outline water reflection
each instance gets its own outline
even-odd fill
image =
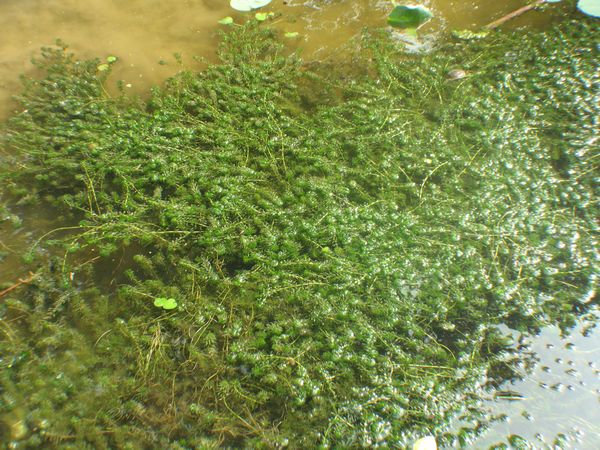
[[[484,448],[501,443],[510,444],[509,437],[516,441],[518,436],[528,440],[536,448],[557,448],[597,449],[600,442],[600,409],[597,405],[600,398],[600,333],[597,328],[600,311],[596,308],[586,315],[576,327],[563,334],[557,326],[545,327],[537,337],[513,335],[521,356],[516,368],[520,373],[514,380],[501,386],[501,393],[496,393],[483,407],[493,415],[503,415],[506,419],[499,422],[487,433],[474,443],[475,448]]]

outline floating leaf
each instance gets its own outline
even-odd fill
[[[162,307],[166,310],[171,310],[177,308],[178,305],[177,304],[176,300],[172,298],[169,298],[163,305]]]
[[[230,25],[234,23],[234,19],[230,16],[228,16],[218,21],[219,24],[226,25]]]
[[[595,17],[600,17],[600,0],[579,0],[577,4],[577,8],[582,12],[588,15]]]
[[[431,436],[427,436],[417,440],[413,445],[412,450],[437,450],[437,446],[436,442],[435,437]]]
[[[407,28],[412,29],[416,29],[431,19],[433,15],[427,8],[417,5],[411,5],[409,6],[396,6],[388,17],[388,24],[394,27],[406,29]]]
[[[273,0],[230,0],[230,6],[234,9],[240,11],[249,11],[260,8],[268,4]]]
[[[108,56],[106,59],[106,61],[110,64],[111,64],[117,61],[119,59],[115,56]]]
[[[171,310],[177,308],[177,303],[175,299],[171,298],[156,298],[154,301],[154,306],[163,308],[163,309],[167,310]]]
[[[255,19],[258,21],[264,21],[270,16],[266,13],[256,13],[255,15]]]
[[[299,32],[287,32],[283,35],[287,38],[295,38],[299,36]]]
[[[101,64],[97,66],[97,70],[100,71],[107,71],[109,69],[109,65],[107,64]]]

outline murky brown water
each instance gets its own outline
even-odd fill
[[[5,118],[16,106],[9,100],[19,88],[18,76],[31,70],[30,59],[38,53],[40,47],[50,45],[59,37],[82,57],[117,55],[122,60],[115,70],[115,77],[124,80],[133,92],[143,92],[151,85],[159,83],[179,69],[173,58],[173,53],[180,52],[189,63],[193,55],[212,57],[217,43],[218,20],[231,14],[238,23],[252,17],[253,13],[237,13],[230,8],[228,0],[186,0],[170,1],[148,0],[97,0],[85,2],[78,0],[3,0],[0,4],[0,28],[2,32],[0,47],[0,119]],[[386,16],[393,7],[392,2],[377,0],[275,0],[263,10],[281,13],[275,25],[286,31],[296,31],[301,34],[296,41],[307,56],[318,56],[345,43],[366,26],[385,26]],[[433,10],[436,18],[425,26],[424,32],[432,32],[444,28],[477,28],[523,5],[525,0],[431,0],[422,2]],[[513,26],[545,22],[553,17],[553,11],[532,12],[513,22]],[[169,64],[158,64],[162,60]]]

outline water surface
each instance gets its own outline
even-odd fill
[[[111,0],[96,0],[92,2],[82,2],[78,0],[7,0],[0,3],[0,25],[3,36],[0,46],[2,61],[0,65],[0,119],[16,108],[9,98],[19,89],[19,74],[33,70],[29,60],[39,52],[40,47],[53,44],[58,37],[82,57],[102,57],[112,54],[121,59],[114,76],[123,80],[132,92],[144,92],[150,86],[159,83],[180,69],[173,57],[173,53],[182,53],[185,62],[193,64],[192,56],[213,57],[218,41],[216,34],[219,19],[231,15],[240,23],[252,17],[252,13],[239,13],[230,9],[228,0],[181,0],[177,1],[133,0],[126,2]],[[276,25],[285,31],[296,31],[300,33],[297,43],[307,57],[321,57],[340,47],[367,26],[381,26],[392,7],[392,2],[374,0],[326,1],[275,0],[263,10],[281,13]],[[459,1],[443,0],[431,0],[422,2],[433,10],[436,18],[423,28],[425,33],[445,28],[477,28],[523,5],[523,0],[508,0],[501,2],[493,0]],[[556,17],[555,11],[533,12],[513,22],[513,26],[542,24]]]

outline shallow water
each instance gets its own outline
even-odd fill
[[[121,60],[114,77],[122,79],[131,91],[141,93],[179,70],[172,53],[181,52],[185,64],[193,64],[192,55],[214,58],[219,19],[230,14],[239,22],[250,16],[232,12],[226,1],[208,0],[166,2],[134,0],[126,3],[106,0],[85,3],[74,0],[8,0],[0,3],[0,22],[4,37],[1,46],[3,58],[0,64],[0,117],[6,117],[15,107],[8,98],[19,89],[18,74],[31,72],[30,58],[42,47],[60,38],[81,56],[118,56]],[[551,448],[554,438],[561,432],[567,437],[566,448],[595,449],[600,443],[598,401],[600,397],[600,334],[592,331],[583,336],[581,327],[564,339],[555,328],[549,328],[530,340],[530,351],[539,361],[527,371],[524,367],[523,380],[503,388],[519,394],[519,400],[495,399],[488,405],[493,412],[507,414],[508,421],[497,425],[472,448],[486,448],[516,434],[529,439],[541,448]],[[324,57],[359,33],[363,27],[381,24],[390,8],[388,1],[352,1],[306,2],[291,0],[287,2],[276,1],[267,9],[283,14],[275,20],[282,30],[300,32],[297,44],[308,58]],[[437,16],[423,31],[434,34],[445,28],[477,28],[523,5],[524,1],[514,0],[502,2],[487,0],[471,2],[437,0],[425,2]],[[0,283],[22,278],[18,253],[32,241],[30,230],[47,230],[53,226],[48,220],[26,218],[26,227],[18,231],[5,224],[0,230],[0,252],[6,251],[5,260],[0,259]],[[541,25],[559,17],[555,11],[531,12],[515,21],[510,26]]]
[[[599,315],[596,310],[596,317],[584,320],[574,329],[564,336],[556,326],[545,328],[537,337],[520,337],[515,333],[515,341],[530,364],[524,364],[519,368],[523,378],[504,385],[502,394],[496,393],[487,405],[492,414],[506,414],[506,420],[498,424],[488,433],[475,443],[475,448],[485,448],[501,442],[508,443],[507,437],[514,435],[523,437],[537,448],[553,448],[554,440],[558,437],[564,441],[564,448],[595,450],[600,443],[600,409],[597,404],[600,399],[600,332],[595,326]]]
[[[83,57],[102,57],[115,54],[122,60],[115,71],[115,79],[122,79],[132,92],[144,92],[149,86],[159,83],[180,69],[172,54],[181,53],[186,64],[193,64],[192,56],[213,57],[217,41],[218,20],[231,14],[238,23],[253,17],[251,13],[237,13],[230,8],[226,0],[184,0],[169,2],[153,0],[120,2],[113,0],[97,0],[92,3],[75,0],[6,0],[0,3],[0,26],[3,36],[0,46],[0,118],[6,117],[16,106],[9,98],[19,89],[19,74],[32,71],[30,59],[38,53],[40,47],[53,44],[58,37]],[[282,14],[275,21],[282,30],[300,32],[297,43],[307,57],[322,56],[342,45],[366,26],[379,26],[384,23],[391,3],[377,0],[329,1],[274,0],[265,10]],[[497,1],[493,0],[463,1],[432,0],[424,2],[434,11],[435,19],[423,27],[424,32],[434,32],[442,28],[477,28],[521,6],[524,2],[520,0]],[[532,12],[512,22],[511,26],[542,24],[557,17],[558,6],[549,11]]]

